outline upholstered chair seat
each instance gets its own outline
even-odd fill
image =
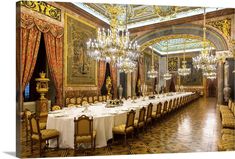
[[[221,131],[222,136],[224,134],[230,134],[235,135],[235,129],[233,129],[223,128]]]
[[[134,127],[139,127],[137,126],[142,127],[143,127],[145,123],[143,122],[138,123],[138,120],[134,120]]]
[[[42,140],[46,140],[51,138],[55,138],[55,137],[59,136],[59,132],[57,130],[53,129],[43,129],[45,130],[41,130],[41,136]],[[39,140],[39,135],[34,134],[33,136],[32,134],[32,138],[36,140]]]
[[[85,136],[77,136],[76,138],[76,142],[81,143],[87,143],[91,141],[91,136],[89,135]],[[96,136],[96,131],[93,131],[93,138],[97,137]]]
[[[121,124],[121,125],[116,126],[112,129],[113,131],[113,133],[118,134],[123,134],[128,133],[134,130],[134,127],[129,127],[126,129],[125,130],[126,126],[125,124]]]

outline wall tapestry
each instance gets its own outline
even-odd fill
[[[65,67],[65,85],[68,86],[93,86],[97,85],[97,61],[93,60],[87,56],[86,47],[86,43],[90,38],[94,38],[96,34],[96,28],[90,24],[86,22],[67,14],[65,14]]]
[[[178,57],[169,57],[168,60],[168,69],[170,72],[173,71],[177,71],[178,67]]]
[[[193,66],[192,62],[192,58],[187,58],[185,59],[187,62],[187,68],[191,68],[191,74],[187,76],[183,77],[179,77],[181,78],[181,85],[188,86],[194,86],[203,85],[203,80],[202,71],[200,70],[196,70]],[[182,61],[183,59],[180,59],[181,62],[179,63],[182,64]]]

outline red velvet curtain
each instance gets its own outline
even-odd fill
[[[63,66],[62,62],[63,54],[63,37],[61,36],[57,37],[53,36],[51,32],[46,32],[48,33],[44,33],[45,45],[48,62],[51,74],[55,85],[56,91],[56,104],[61,105],[62,105],[62,90],[63,84],[62,86],[63,80],[62,76],[63,72]]]
[[[22,16],[21,18],[20,37],[20,59],[21,57],[20,64],[20,83],[21,87],[20,98],[20,103],[23,104],[23,93],[25,88],[27,84],[30,80],[31,79],[36,62],[39,48],[40,43],[41,33],[34,24],[33,19],[29,17]]]
[[[99,67],[98,82],[98,94],[101,94],[101,90],[105,79],[106,67],[106,63],[103,61],[99,61]]]
[[[20,65],[21,69],[20,70],[20,82],[21,86],[20,99],[21,106],[23,103],[23,94],[26,84],[30,81],[36,63],[38,51],[40,43],[41,33],[44,33],[44,36],[46,48],[46,52],[51,73],[52,77],[54,81],[57,93],[56,96],[57,100],[57,104],[62,104],[62,95],[63,65],[62,66],[63,61],[62,57],[63,53],[63,28],[52,24],[40,19],[35,18],[27,14],[21,13],[20,40],[20,59],[21,57]]]
[[[117,98],[117,69],[114,65],[113,67],[113,64],[110,64],[110,71],[112,83],[113,87],[114,93],[113,97],[116,98]]]

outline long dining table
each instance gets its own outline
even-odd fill
[[[88,107],[88,111],[84,111],[85,107],[66,107],[60,110],[49,112],[47,120],[47,129],[55,129],[60,132],[59,143],[60,148],[74,148],[74,118],[82,115],[93,116],[93,128],[96,132],[96,147],[103,147],[107,146],[107,141],[113,138],[112,128],[120,124],[125,124],[126,120],[127,112],[133,109],[136,111],[135,117],[138,118],[140,108],[145,107],[150,103],[153,103],[153,111],[156,111],[157,107],[156,105],[160,102],[164,102],[176,98],[193,94],[192,92],[176,92],[169,95],[161,94],[153,99],[150,99],[146,97],[143,101],[143,97],[137,99],[133,102],[132,100],[124,100],[122,106],[120,106],[109,108],[106,107],[106,103],[100,103],[92,104]],[[55,147],[57,142],[53,140],[49,142],[49,147]]]

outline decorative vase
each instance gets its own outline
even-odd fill
[[[119,95],[119,99],[122,99],[123,89],[122,85],[119,85],[118,90]]]
[[[40,100],[42,100],[46,99],[45,96],[45,95],[48,91],[49,89],[48,85],[49,79],[45,77],[45,73],[43,72],[41,72],[40,74],[39,72],[40,78],[36,78],[35,81],[37,81],[36,86],[36,90],[39,94],[40,92],[41,97],[40,95]]]

